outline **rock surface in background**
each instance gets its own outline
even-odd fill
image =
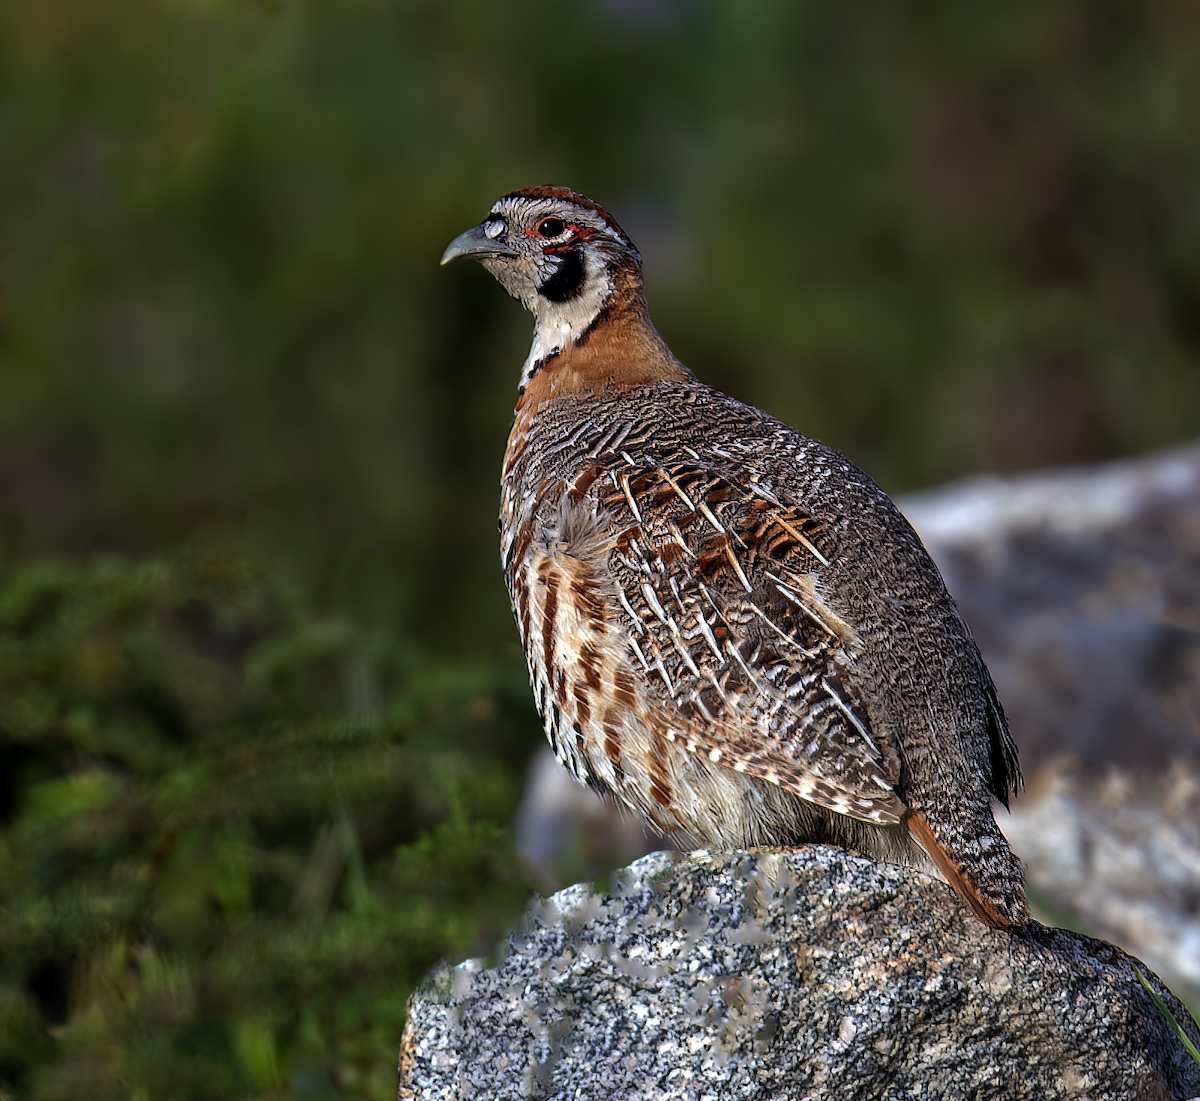
[[[1094,771],[1114,767],[1165,772],[1180,758],[1200,765],[1200,444],[1132,461],[1004,479],[980,478],[899,501],[934,558],[984,654],[1010,721],[1026,775],[1065,755]]]
[[[945,885],[921,872],[874,863],[821,845],[785,853],[655,854],[617,875],[611,896],[578,885],[534,906],[493,970],[475,960],[439,973],[412,996],[401,1056],[401,1098],[431,1101],[476,1097],[493,1101],[522,1098],[790,1101],[831,1098],[1082,1099],[1093,1101],[1186,1100],[1200,1095],[1200,1072],[1137,981],[1136,962],[1117,948],[1073,933],[1037,926],[1016,937],[985,929],[968,914]],[[1157,990],[1196,1039],[1200,1034],[1180,1004],[1156,981]]]
[[[1086,920],[1087,931],[1114,941],[1147,961],[1182,999],[1200,1005],[1200,772],[1179,763],[1166,776],[1113,770],[1101,778],[1064,768],[1047,770],[1013,815],[999,815],[1003,830],[1027,864],[1035,904],[1047,904],[1076,921]]]

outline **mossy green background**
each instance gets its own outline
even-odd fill
[[[477,267],[437,268],[442,247],[508,190],[541,181],[569,184],[609,206],[643,248],[654,318],[673,348],[700,376],[839,447],[894,492],[969,474],[1132,455],[1200,432],[1200,7],[1185,0],[1016,0],[1012,3],[773,0],[568,0],[522,5],[463,0],[10,0],[0,7],[0,1097],[390,1097],[405,997],[436,958],[487,951],[527,897],[509,830],[526,759],[540,739],[496,563],[496,478],[530,321]]]

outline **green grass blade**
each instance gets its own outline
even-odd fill
[[[1137,975],[1141,984],[1148,993],[1163,1016],[1170,1024],[1193,1060],[1200,1066],[1200,1051],[1187,1035],[1182,1026],[1154,989],[1141,969],[1137,969]]]

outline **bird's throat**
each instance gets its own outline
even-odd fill
[[[691,372],[675,358],[650,320],[640,280],[619,277],[611,281],[606,277],[589,279],[582,292],[569,302],[555,303],[543,299],[536,305],[534,340],[521,374],[518,409],[530,412],[539,405],[560,396],[585,391],[636,387],[656,380],[693,378]]]
[[[565,298],[554,294],[546,295],[549,283],[543,286],[530,306],[535,317],[535,330],[531,348],[522,370],[520,385],[523,392],[538,373],[579,343],[590,338],[593,329],[617,296],[617,291],[607,273],[600,269],[589,273],[575,293]]]
[[[615,303],[603,309],[590,326],[569,342],[539,360],[531,355],[517,405],[518,417],[530,416],[541,406],[564,396],[634,388],[658,381],[693,379],[692,374],[670,351],[643,311],[615,308]]]

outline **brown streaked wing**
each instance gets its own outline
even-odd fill
[[[646,683],[656,722],[675,743],[720,765],[766,779],[838,813],[876,823],[897,824],[908,810],[893,790],[899,765],[892,748],[878,744],[850,674],[856,645],[855,633],[820,596],[818,578],[837,550],[832,532],[799,506],[779,500],[753,483],[697,463],[616,468],[602,484],[600,504],[614,521],[615,540],[608,565],[619,588],[632,638],[631,661]]]

